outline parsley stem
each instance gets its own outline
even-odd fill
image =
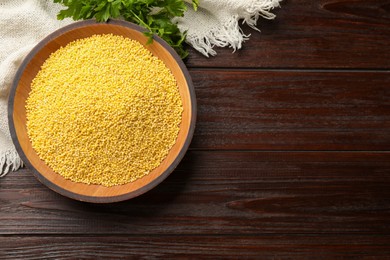
[[[142,25],[151,32],[152,32],[152,30],[149,25],[145,23],[142,19],[131,10],[129,10],[130,12],[136,19],[139,23],[140,24]]]

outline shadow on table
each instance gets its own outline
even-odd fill
[[[106,213],[130,216],[141,216],[146,217],[155,215],[162,211],[167,210],[182,194],[191,176],[191,172],[188,170],[194,162],[190,160],[188,153],[178,166],[164,181],[151,190],[135,198],[126,201],[106,204],[95,204],[77,201],[65,198],[64,204],[65,203],[74,208],[84,211],[100,213],[104,212]]]

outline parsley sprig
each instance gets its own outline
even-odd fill
[[[181,33],[176,23],[172,22],[173,17],[182,17],[187,7],[183,0],[52,0],[56,3],[60,3],[68,8],[60,11],[57,18],[61,20],[65,18],[69,17],[75,20],[82,20],[94,18],[99,22],[105,22],[110,18],[122,18],[126,20],[137,24],[147,29],[145,35],[149,37],[149,42],[152,42],[154,33],[158,35],[174,48],[179,55],[184,58],[188,55],[188,51],[184,47],[184,41],[187,33]],[[200,0],[192,0],[193,7],[196,11]]]

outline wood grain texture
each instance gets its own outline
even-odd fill
[[[267,71],[251,70],[214,70],[192,69],[190,72],[194,82],[198,103],[198,119],[194,138],[190,148],[197,149],[245,149],[278,150],[388,150],[390,146],[390,72],[355,72],[333,71],[279,71],[271,70]]]
[[[218,56],[208,59],[192,51],[186,61],[193,79],[198,101],[198,117],[195,135],[189,151],[177,168],[164,182],[149,192],[135,199],[115,204],[99,205],[78,202],[58,195],[40,184],[27,168],[0,179],[0,259],[96,259],[127,258],[156,259],[242,259],[389,259],[390,253],[390,17],[390,0],[283,0],[275,21],[259,20],[260,34],[245,26],[244,31],[252,34],[241,50],[232,54],[230,49],[218,49]]]
[[[296,235],[268,235],[255,237],[238,235],[234,236],[171,236],[102,236],[94,237],[86,236],[56,236],[42,237],[38,236],[26,237],[0,237],[0,244],[4,248],[0,253],[0,257],[8,259],[18,259],[22,257],[26,259],[120,259],[132,257],[144,259],[238,259],[242,258],[249,259],[313,259],[313,255],[318,259],[387,259],[390,253],[389,246],[389,236],[374,236],[350,235],[328,236]]]
[[[385,0],[285,0],[281,4],[282,8],[274,10],[277,16],[275,20],[269,20],[259,19],[258,26],[262,33],[260,33],[245,26],[244,32],[251,35],[250,40],[245,42],[242,49],[232,54],[232,49],[217,49],[218,55],[206,60],[202,55],[192,50],[187,62],[189,67],[217,67],[274,68],[322,68],[355,69],[390,69],[390,2]]]
[[[28,170],[23,170],[9,176],[0,182],[0,234],[16,235],[26,234],[61,234],[100,235],[104,234],[133,235],[151,234],[225,235],[244,234],[248,235],[267,234],[324,234],[353,233],[377,235],[385,235],[390,233],[390,153],[348,152],[331,152],[327,153],[307,152],[213,152],[195,151],[188,154],[175,172],[156,188],[137,198],[125,202],[106,205],[96,205],[78,202],[60,196],[38,183]]]

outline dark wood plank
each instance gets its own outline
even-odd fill
[[[170,259],[174,258],[193,259],[287,259],[324,259],[356,258],[375,259],[386,259],[390,254],[390,236],[385,236],[339,235],[335,236],[291,235],[256,236],[188,236],[166,236],[130,236],[80,237],[70,236],[60,237],[56,236],[42,237],[0,237],[0,258],[5,259],[101,259],[122,259],[128,257],[135,257],[145,259]]]
[[[190,56],[187,61],[187,65],[191,67],[238,67],[261,68],[361,68],[378,69],[390,68],[390,2],[386,0],[286,0],[281,3],[282,9],[275,9],[277,19],[270,21],[261,18],[257,26],[261,29],[261,33],[245,27],[245,33],[252,33],[249,41],[245,42],[242,49],[232,54],[232,49],[217,49],[218,55],[208,59],[192,50]]]
[[[198,117],[195,135],[191,148],[196,149],[251,149],[274,150],[388,150],[390,146],[390,72],[354,72],[326,71],[284,71],[228,70],[214,70],[192,69],[191,74],[195,85],[198,103]]]
[[[108,234],[135,235],[156,234],[207,235],[307,234],[365,234],[390,235],[390,152],[204,152],[190,151],[175,172],[156,188],[140,197],[120,203],[104,205],[96,205],[78,202],[60,196],[38,183],[27,169],[11,174],[0,180],[0,235],[37,234]]]

